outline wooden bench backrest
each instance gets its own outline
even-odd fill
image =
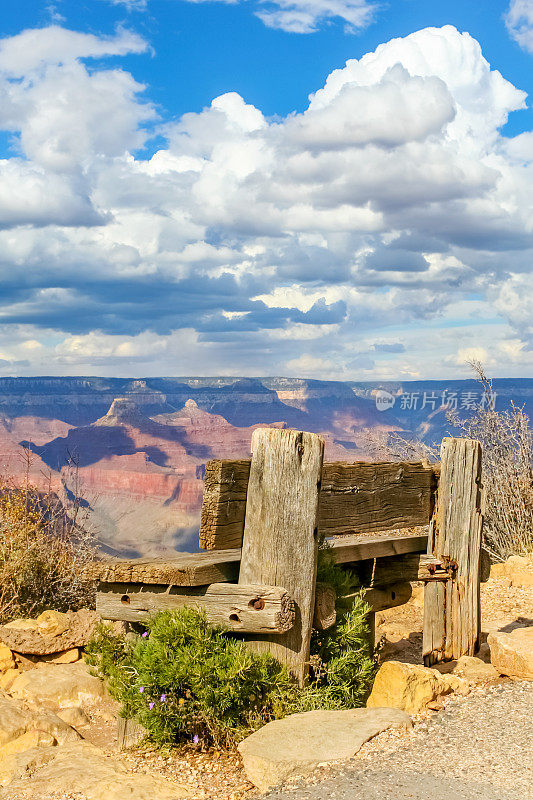
[[[344,534],[365,534],[428,525],[433,512],[438,478],[438,465],[430,465],[426,462],[385,462],[379,463],[357,462],[324,462],[322,472],[318,520],[319,534],[328,537]],[[206,463],[205,482],[200,531],[200,547],[208,551],[242,547],[250,460],[213,460]]]

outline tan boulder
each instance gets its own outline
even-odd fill
[[[53,757],[42,767],[37,769],[31,777],[31,789],[34,796],[79,796],[89,800],[153,800],[179,800],[190,795],[186,787],[171,782],[158,776],[128,773],[118,760],[107,755],[100,749],[86,742],[72,743],[59,748],[50,748]],[[23,780],[10,785],[10,791],[27,788],[27,783]]]
[[[367,704],[368,708],[387,707],[399,708],[410,714],[416,714],[427,708],[441,697],[453,692],[464,693],[468,692],[468,684],[458,676],[441,674],[438,670],[425,667],[397,661],[386,661],[379,669]]]
[[[103,682],[90,674],[84,662],[79,662],[72,664],[41,664],[39,668],[23,672],[17,678],[11,687],[10,692],[13,697],[34,701],[54,710],[79,705],[102,698],[106,694]]]
[[[57,653],[41,656],[38,658],[37,665],[45,663],[60,664],[70,664],[75,663],[80,660],[81,656],[80,649],[76,647]]]
[[[15,666],[15,662],[11,650],[4,644],[0,642],[0,674],[4,673],[11,669]]]
[[[533,626],[525,628],[517,628],[509,633],[499,631],[488,634],[488,643],[490,647],[492,664],[500,674],[523,679],[533,679]]]
[[[387,708],[366,709],[360,708],[345,710],[318,710],[291,715],[268,723],[238,745],[248,779],[263,792],[291,778],[308,776],[319,764],[352,758],[365,742],[382,731],[392,727],[407,728],[411,727],[410,717],[399,709]]]
[[[0,761],[0,787],[4,787],[19,779],[31,774],[38,768],[54,758],[57,752],[57,747],[36,747],[24,751],[20,753],[15,753],[6,757]]]
[[[52,610],[46,610],[39,615],[36,619],[38,632],[43,636],[59,636],[69,629],[70,625],[70,618],[67,614]]]
[[[55,745],[56,741],[53,735],[44,731],[34,729],[27,732],[3,745],[0,749],[0,761],[10,756],[19,754],[36,747],[47,747]]]
[[[511,585],[524,588],[528,588],[533,587],[533,558],[529,557],[515,555],[508,558],[506,562],[493,564],[490,573],[491,577],[500,578],[504,577],[509,579]]]
[[[0,752],[6,752],[12,754],[12,750],[5,751],[6,747],[27,734],[35,732],[52,737],[53,741],[59,744],[79,739],[78,734],[66,723],[49,710],[37,707],[32,707],[25,703],[2,695],[0,699]],[[27,749],[36,745],[29,743]]]
[[[499,673],[492,664],[485,662],[479,658],[465,655],[459,658],[455,667],[453,673],[466,679],[471,684],[486,683],[499,679]]]
[[[84,727],[90,723],[90,719],[81,707],[74,706],[58,710],[56,715],[66,723],[74,728]]]
[[[20,673],[16,668],[9,668],[4,674],[0,676],[0,688],[8,692],[14,681]]]

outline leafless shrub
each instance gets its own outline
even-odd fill
[[[359,448],[363,450],[373,461],[426,461],[433,463],[439,460],[439,451],[436,446],[424,443],[419,439],[409,439],[396,432],[368,428],[359,435],[357,442]]]
[[[0,479],[0,622],[5,622],[16,616],[32,616],[49,607],[59,610],[75,609],[94,605],[94,584],[83,579],[83,567],[95,558],[95,535],[85,525],[83,502],[78,494],[71,492],[63,500],[49,487],[46,491],[39,490],[30,483],[30,453],[25,451],[26,466],[25,477],[20,483],[7,479]],[[71,484],[78,485],[75,475]]]
[[[469,362],[482,387],[484,401],[478,405],[470,417],[463,419],[453,409],[447,412],[448,421],[463,437],[480,440],[483,452],[484,519],[484,544],[495,561],[503,561],[511,555],[521,555],[533,552],[533,434],[527,414],[512,402],[507,410],[496,411],[491,400],[495,398],[492,380],[488,378],[479,362]],[[410,461],[424,459],[433,462],[439,459],[438,448],[416,439],[411,440],[399,434],[368,429],[358,443],[373,460]]]
[[[456,413],[448,412],[448,420],[466,437],[480,440],[483,450],[483,480],[485,501],[484,516],[484,531],[485,545],[495,560],[504,560],[513,554],[522,555],[533,551],[533,433],[527,413],[511,401],[510,408],[497,412],[490,403],[479,406],[471,417],[462,420]],[[485,397],[495,397],[492,380],[488,378],[479,362],[474,361],[469,363],[483,387]]]

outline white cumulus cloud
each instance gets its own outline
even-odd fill
[[[403,377],[434,374],[435,363],[452,375],[460,352],[494,340],[492,351],[524,371],[530,357],[527,288],[533,250],[533,153],[531,131],[509,140],[500,133],[510,114],[525,107],[525,94],[486,62],[478,42],[452,27],[428,28],[388,43],[332,72],[304,111],[272,120],[234,91],[215,98],[205,109],[159,125],[166,142],[149,158],[137,153],[156,117],[146,88],[125,70],[105,67],[104,56],[146,48],[136,36],[120,30],[112,39],[50,27],[50,46],[45,29],[2,40],[0,52],[0,127],[11,133],[13,153],[0,162],[0,325],[7,372],[24,360],[29,371],[103,372],[226,372],[254,374],[307,370],[345,377],[392,375],[396,366]],[[24,41],[37,41],[33,58],[24,52]],[[23,347],[24,341],[42,341],[43,348]],[[94,55],[100,59],[95,67],[86,63]]]
[[[346,30],[351,32],[365,28],[374,20],[379,4],[373,0],[256,0],[251,4],[255,14],[268,27],[294,33],[305,34],[314,32],[322,25],[332,20],[343,20]],[[122,5],[129,11],[144,11],[148,6],[150,0],[107,0],[114,5]],[[250,0],[186,0],[193,3],[208,2],[222,2],[228,4],[243,2],[250,2]]]
[[[510,6],[506,15],[506,25],[511,35],[518,43],[523,48],[533,54],[533,0],[511,0]]]

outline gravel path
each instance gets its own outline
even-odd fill
[[[335,769],[328,768],[310,784],[289,786],[264,795],[264,800],[372,800],[489,800],[533,800],[533,683],[509,682],[490,688],[475,691],[466,697],[451,697],[443,710],[418,725],[407,735],[385,733],[366,745],[354,761]]]

